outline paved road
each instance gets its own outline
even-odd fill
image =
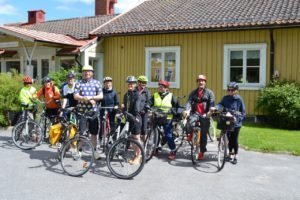
[[[169,162],[166,158],[168,152],[163,152],[148,163],[140,174],[132,180],[119,180],[112,176],[107,169],[105,161],[98,161],[92,171],[81,177],[70,177],[63,173],[60,163],[56,159],[56,150],[50,149],[44,144],[31,151],[23,151],[15,147],[10,138],[10,132],[6,130],[0,130],[0,156],[1,160],[0,173],[0,200],[13,200],[17,199],[24,200],[58,200],[62,199],[66,200],[97,199],[144,200],[161,199],[159,200],[208,199],[215,200],[220,199],[224,200],[231,199],[255,200],[259,199],[270,200],[282,199],[289,200],[300,199],[300,157],[285,155],[266,154],[241,150],[238,165],[227,163],[222,171],[218,172],[214,162],[203,162],[196,166],[192,165],[187,151],[181,151],[175,161]],[[208,143],[209,154],[215,154],[215,143]]]

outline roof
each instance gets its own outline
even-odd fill
[[[17,26],[28,29],[33,30],[59,34],[72,36],[74,38],[78,40],[87,39],[89,38],[89,32],[93,30],[108,21],[112,19],[116,15],[97,15],[99,16],[86,17],[67,19],[57,20],[47,21],[35,24],[14,24]]]
[[[0,31],[9,35],[12,35],[23,39],[29,41],[33,42],[36,41],[46,42],[65,45],[76,46],[80,47],[87,44],[88,42],[87,40],[83,40],[79,41],[69,36],[65,35],[40,31],[30,30],[18,27],[6,26],[0,26]]]
[[[90,33],[96,35],[140,34],[152,32],[170,32],[196,30],[206,30],[242,28],[273,26],[285,26],[293,24],[300,24],[300,0],[147,0],[142,3],[131,10],[115,18],[110,22],[102,25]]]

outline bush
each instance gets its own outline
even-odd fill
[[[53,79],[55,85],[59,88],[61,88],[61,87],[66,81],[66,76],[69,72],[73,71],[76,75],[76,78],[78,78],[82,75],[81,74],[79,70],[79,68],[75,67],[74,67],[69,70],[67,70],[61,67],[59,71],[53,71],[49,73],[49,78],[50,76],[52,80]]]
[[[23,85],[22,78],[23,76],[19,74],[15,71],[14,70],[11,74],[1,73],[0,74],[0,126],[6,126],[10,123],[8,123],[7,114],[8,111],[16,111],[20,110],[19,97],[18,99],[20,89]]]
[[[300,129],[300,87],[296,83],[284,81],[282,82],[276,81],[272,82],[260,92],[257,102],[257,108],[262,109],[262,111],[266,112],[268,116],[271,120],[272,125],[282,128],[295,129]]]

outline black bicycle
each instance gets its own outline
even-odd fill
[[[116,140],[109,148],[106,158],[108,168],[113,175],[121,179],[130,179],[134,177],[139,174],[142,170],[145,164],[145,153],[143,148],[141,144],[135,139],[131,137],[131,131],[129,128],[129,122],[136,120],[134,116],[127,112],[125,112],[116,115],[117,121],[118,122],[117,127],[115,134]]]

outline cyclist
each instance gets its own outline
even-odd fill
[[[224,96],[220,102],[214,107],[211,108],[211,110],[217,109],[218,110],[233,111],[234,113],[233,112],[235,119],[235,126],[233,131],[229,131],[228,134],[229,145],[228,143],[229,150],[229,157],[226,159],[230,161],[234,164],[237,164],[238,144],[238,137],[239,133],[245,114],[245,106],[242,98],[238,93],[238,84],[235,82],[230,82],[227,86],[227,88],[228,94]]]
[[[74,99],[78,101],[77,107],[79,111],[79,112],[83,113],[91,111],[97,111],[97,101],[100,101],[103,97],[102,87],[100,82],[94,79],[93,78],[93,73],[94,71],[92,66],[88,65],[82,67],[82,79],[78,81],[75,85],[74,94]],[[97,135],[99,131],[99,125],[98,118],[94,118],[96,119],[89,120],[89,125],[88,129],[91,134],[91,141],[95,150],[96,150],[97,140]],[[83,134],[84,130],[86,129],[87,121],[80,117],[79,122],[79,130],[80,134]],[[97,160],[101,159],[99,153],[95,151],[95,155],[94,156]]]
[[[138,77],[138,84],[137,89],[141,96],[141,105],[140,103],[141,109],[140,107],[141,112],[140,113],[142,121],[141,136],[141,141],[144,143],[146,139],[147,128],[148,122],[148,117],[147,113],[148,109],[146,108],[150,108],[150,101],[151,95],[147,87],[146,87],[148,80],[146,76],[142,75]]]
[[[205,75],[198,75],[196,79],[197,83],[197,88],[191,92],[188,98],[186,105],[186,109],[188,113],[188,115],[190,115],[188,123],[188,133],[192,132],[192,127],[194,127],[196,122],[200,121],[201,134],[200,147],[200,151],[198,154],[198,160],[203,160],[204,156],[204,153],[208,150],[206,149],[207,143],[207,134],[209,130],[210,122],[209,116],[207,115],[209,112],[211,107],[214,106],[214,100],[215,102],[214,94],[211,90],[206,87],[206,83],[207,79]],[[191,134],[188,135],[188,140],[191,140]]]
[[[101,106],[106,107],[113,107],[116,109],[118,108],[119,104],[118,96],[116,92],[113,88],[113,81],[111,77],[105,77],[103,80],[104,87],[103,88],[103,98],[101,102]],[[111,130],[114,130],[115,128],[115,121],[114,121],[116,113],[114,109],[107,109],[109,118],[110,126]],[[100,114],[101,118],[101,120],[104,114],[104,110],[102,109]],[[100,134],[100,138],[101,136],[103,134]],[[101,128],[100,131],[102,131]]]
[[[34,104],[33,97],[36,92],[36,88],[32,86],[33,81],[31,77],[29,76],[24,76],[23,79],[24,86],[20,91],[19,95],[19,99],[21,104],[28,105],[28,109],[30,109],[30,117],[34,118],[35,113],[35,109]]]
[[[50,117],[51,116],[56,116],[59,114],[58,111],[60,107],[60,104],[57,103],[58,100],[60,100],[60,94],[59,90],[54,84],[50,77],[46,76],[47,77],[44,77],[42,81],[43,85],[43,86],[34,96],[34,98],[41,98],[41,96],[43,96],[45,103],[46,111],[45,109],[46,116]]]
[[[75,107],[77,105],[77,101],[74,98],[75,80],[75,75],[73,72],[71,72],[66,75],[67,80],[67,84],[66,84],[62,87],[62,91],[63,101],[62,108],[71,107]]]
[[[139,93],[136,88],[136,85],[137,81],[135,77],[136,76],[128,76],[126,81],[128,85],[128,89],[124,96],[122,105],[123,109],[134,116],[135,118],[134,120],[130,120],[130,128],[132,135],[133,138],[139,142],[140,142],[141,124],[141,115],[140,117],[141,108],[140,103],[141,105],[141,97]],[[135,148],[135,157],[131,160],[128,162],[131,164],[136,164],[140,163],[141,159],[140,155],[141,153],[138,148]]]
[[[172,107],[176,107],[179,106],[176,97],[170,92],[169,91],[169,86],[170,86],[169,82],[168,82],[164,80],[158,82],[158,92],[154,93],[154,94],[151,99],[151,106],[158,107],[162,107],[161,110],[165,112],[169,112]],[[169,113],[167,116],[167,121],[163,126],[164,131],[167,142],[170,149],[170,154],[169,152],[168,159],[173,161],[176,157],[176,150],[175,152],[176,147],[173,136],[172,129],[173,129],[172,120],[173,116]]]

